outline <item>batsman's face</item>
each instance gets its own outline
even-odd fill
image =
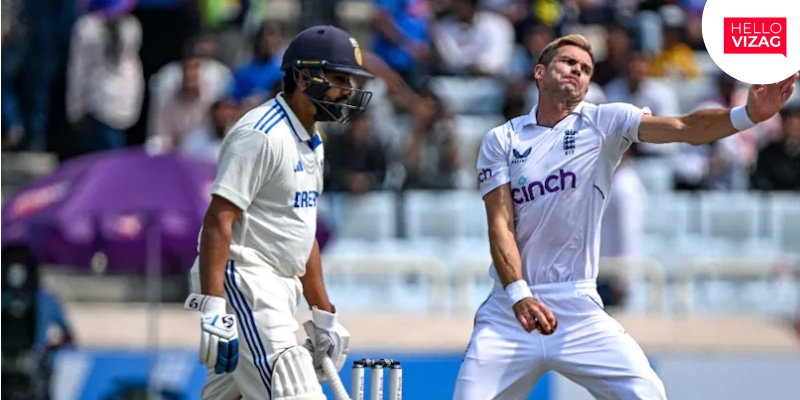
[[[352,93],[352,88],[353,86],[350,77],[350,75],[336,72],[326,72],[326,77],[332,86],[324,95],[326,101],[345,103]]]
[[[542,80],[540,85],[545,93],[558,99],[573,101],[581,101],[587,93],[593,69],[593,62],[588,52],[575,46],[567,45],[559,48],[549,66],[538,65],[536,71]]]

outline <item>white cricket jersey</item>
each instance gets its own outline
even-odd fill
[[[323,146],[318,134],[309,135],[280,94],[273,99],[247,113],[233,126],[223,139],[215,181],[211,193],[224,197],[243,210],[242,216],[234,222],[229,258],[243,263],[270,266],[283,276],[305,275],[305,267],[316,235],[317,201],[323,189]]]
[[[487,133],[482,142],[477,164],[479,187],[483,196],[499,186],[510,183],[514,207],[514,218],[517,244],[520,249],[524,279],[531,285],[593,279],[597,278],[600,240],[600,224],[610,190],[613,172],[631,143],[638,141],[638,128],[642,115],[651,111],[622,103],[612,103],[599,105],[583,102],[552,128],[536,124],[536,106],[529,114],[515,118]],[[499,283],[496,271],[492,264],[489,274]]]

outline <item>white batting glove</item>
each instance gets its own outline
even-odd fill
[[[237,368],[239,354],[238,341],[238,335],[235,316],[227,313],[225,300],[219,297],[196,294],[190,294],[185,301],[184,308],[188,310],[199,311],[201,315],[201,339],[199,357],[199,363],[214,369],[215,373],[220,374],[233,372]]]
[[[320,382],[326,381],[327,377],[322,368],[322,360],[326,357],[330,357],[336,368],[337,372],[341,370],[346,360],[349,351],[350,333],[342,325],[337,322],[337,314],[323,311],[313,306],[312,311],[312,319],[303,324],[305,330],[309,338],[304,345],[311,353],[316,371]]]

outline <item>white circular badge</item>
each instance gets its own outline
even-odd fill
[[[792,2],[784,0],[706,0],[702,17],[702,34],[708,53],[719,68],[732,77],[747,84],[768,84],[782,81],[800,70],[800,13],[790,11]]]

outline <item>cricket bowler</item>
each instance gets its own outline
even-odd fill
[[[536,383],[548,371],[555,371],[587,389],[596,399],[632,399],[666,400],[664,385],[651,367],[642,349],[617,321],[606,313],[596,289],[600,239],[600,224],[615,169],[631,143],[667,143],[682,142],[698,145],[713,142],[753,126],[775,115],[792,94],[798,74],[774,84],[751,86],[746,105],[725,109],[707,109],[676,117],[652,116],[649,110],[622,103],[595,105],[584,101],[594,66],[592,50],[586,39],[578,34],[558,38],[544,48],[533,73],[541,95],[529,114],[512,119],[488,132],[482,140],[477,165],[478,181],[488,220],[492,266],[488,269],[495,285],[476,313],[473,331],[459,371],[453,398],[457,400],[527,399]]]

